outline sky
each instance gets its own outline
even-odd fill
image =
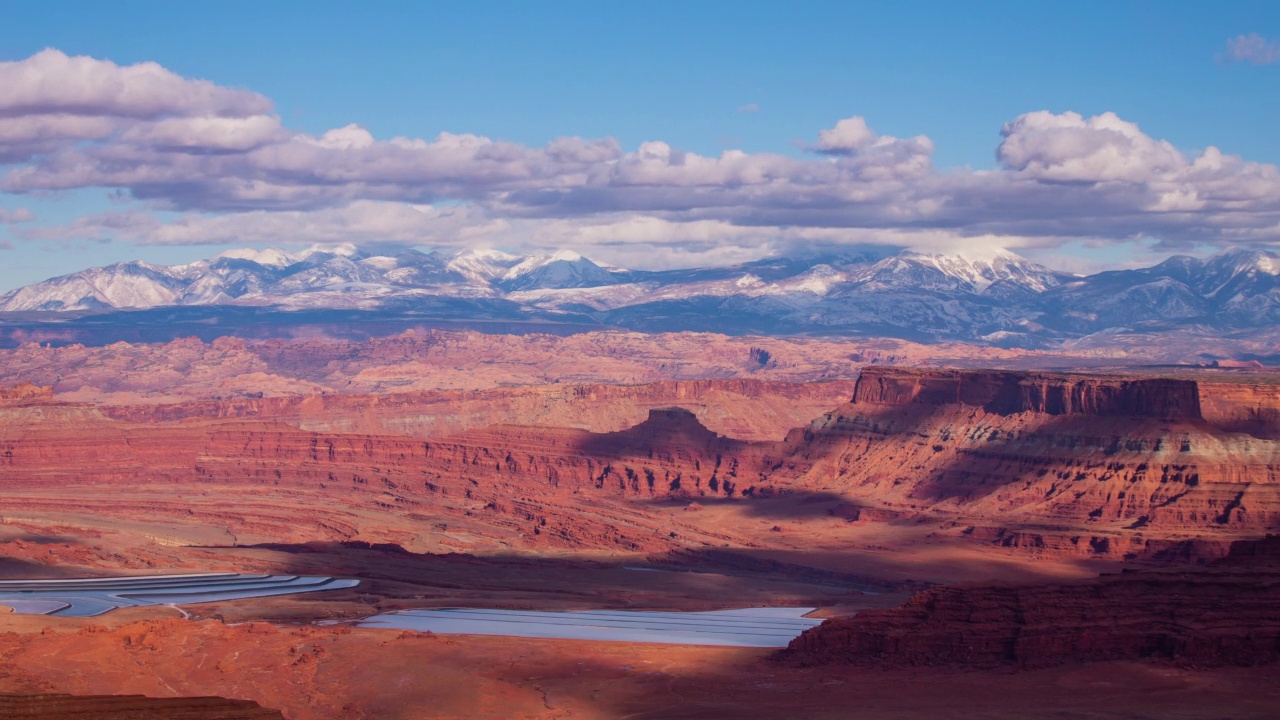
[[[1280,248],[1280,4],[1273,2],[958,3],[928,2],[505,2],[430,3],[224,2],[7,2],[0,28],[0,291],[93,265],[136,259],[162,264],[192,261],[234,247],[295,247],[346,242],[453,249],[493,247],[528,253],[567,248],[616,265],[653,268],[726,264],[820,247],[871,243],[978,256],[1004,247],[1063,270],[1146,265],[1174,253],[1204,255],[1229,246]]]

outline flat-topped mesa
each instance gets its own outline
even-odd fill
[[[1028,412],[1056,415],[1086,415],[1120,417],[1140,417],[1167,420],[1197,420],[1201,418],[1199,391],[1196,381],[1164,378],[1137,379],[1119,376],[987,370],[938,370],[878,366],[864,368],[856,384],[852,403],[860,404],[899,405],[962,405],[980,407],[991,413],[1006,415]]]
[[[683,407],[675,406],[650,408],[645,424],[680,425],[696,425],[701,427],[701,423],[694,412]]]

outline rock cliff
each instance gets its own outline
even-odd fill
[[[873,663],[880,665],[1044,666],[1089,661],[1163,659],[1198,665],[1253,665],[1280,661],[1280,617],[1274,607],[1280,592],[1280,535],[1235,544],[1227,558],[1207,566],[1107,574],[1093,581],[1031,586],[940,587],[919,593],[899,609],[865,611],[853,617],[829,620],[794,640],[782,656],[801,663]]]
[[[1051,415],[1083,415],[1113,417],[1136,417],[1169,420],[1197,420],[1201,418],[1199,391],[1196,383],[1190,380],[1093,375],[1084,375],[974,370],[930,370],[893,367],[866,367],[860,374],[852,400],[854,404],[899,405],[914,403],[937,405],[956,404],[977,407],[994,414],[1037,413]]]
[[[1040,554],[1112,557],[1209,556],[1232,541],[1280,530],[1280,442],[1219,429],[1197,416],[1195,382],[1036,373],[914,372],[875,368],[858,381],[851,401],[774,441],[745,442],[710,430],[678,397],[700,398],[692,408],[712,408],[711,390],[732,391],[739,401],[758,390],[766,404],[788,402],[774,385],[678,383],[663,387],[573,389],[600,398],[628,392],[625,403],[650,415],[627,429],[600,433],[576,428],[502,424],[424,440],[398,432],[348,430],[414,412],[447,417],[454,405],[443,401],[426,410],[403,397],[307,398],[291,410],[260,407],[226,413],[170,406],[119,408],[31,402],[0,410],[0,488],[48,488],[100,484],[122,491],[156,485],[237,488],[236,492],[316,492],[383,513],[474,527],[476,534],[521,544],[661,551],[680,544],[644,506],[669,500],[747,503],[788,495],[830,505],[829,524],[907,521],[931,526],[939,542],[976,542]],[[244,512],[257,504],[235,504],[207,518],[211,524],[261,530],[260,540],[354,539],[363,521],[315,518],[316,528],[288,530],[287,513],[262,508],[251,520]],[[310,402],[307,418],[326,418],[323,429],[305,429],[291,412]],[[160,512],[145,495],[132,510]],[[801,404],[812,402],[804,390],[788,387]],[[716,545],[717,534],[692,536]]]
[[[1280,530],[1280,443],[1214,426],[1200,415],[1200,390],[1194,380],[1075,374],[865,368],[851,402],[791,433],[779,453],[785,460],[769,477],[775,483],[840,493],[855,505],[887,511],[898,517],[952,518],[968,537],[1036,552],[1140,557],[1168,549],[1169,540],[1218,538],[1229,540]]]

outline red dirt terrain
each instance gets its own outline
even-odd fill
[[[65,399],[99,403],[159,402],[176,399],[227,399],[334,393],[379,394],[442,390],[476,390],[557,384],[649,384],[664,381],[747,378],[785,383],[855,378],[860,365],[883,365],[1012,368],[1121,366],[1144,361],[1142,352],[1048,352],[1000,349],[959,344],[924,345],[889,339],[848,340],[793,338],[732,337],[705,333],[646,334],[621,332],[594,332],[563,337],[548,335],[501,335],[424,329],[358,342],[337,339],[251,340],[225,336],[208,343],[192,338],[157,344],[119,342],[104,346],[25,344],[15,349],[0,349],[0,385],[27,382],[50,387]]]
[[[928,361],[916,348],[694,336],[490,337],[434,332],[368,341],[180,341],[162,346],[22,347],[0,363],[13,386],[0,393],[0,567],[5,577],[71,577],[97,573],[217,570],[356,576],[360,588],[311,596],[191,606],[191,622],[167,608],[122,611],[94,620],[0,616],[0,693],[217,697],[249,699],[292,718],[475,717],[849,717],[1050,717],[1054,702],[1072,717],[1272,717],[1280,707],[1275,668],[1200,670],[1130,661],[1164,611],[1182,619],[1181,605],[1143,609],[1132,602],[1156,591],[1208,605],[1220,594],[1275,596],[1275,585],[1254,585],[1237,543],[1280,529],[1279,382],[1267,371],[1175,369],[1071,372],[886,367],[871,360]],[[477,605],[527,609],[634,608],[698,610],[751,605],[817,606],[842,623],[894,618],[962,669],[942,668],[779,665],[765,651],[433,636],[309,625],[406,607]],[[1107,624],[1123,630],[1119,655],[1093,654],[1060,638],[1077,618],[1094,618],[1084,641],[1100,645]],[[1121,662],[996,674],[967,672],[969,665],[1038,666],[1057,644],[1071,662],[1111,658]],[[1171,646],[1178,653],[1235,652],[1231,625]],[[1008,662],[1009,622],[1038,602],[1043,611]],[[806,662],[845,658],[844,649],[818,650]],[[979,637],[971,657],[944,648]],[[1098,612],[1094,597],[1114,601],[1114,613]],[[946,632],[976,622],[958,641]]]
[[[1104,663],[1015,672],[978,672],[945,668],[799,667],[773,662],[770,651],[425,634],[367,629],[296,627],[109,616],[92,622],[52,618],[0,635],[0,692],[96,694],[119,693],[166,697],[216,694],[250,700],[281,711],[290,720],[391,720],[431,718],[602,720],[609,718],[857,718],[887,719],[1034,718],[1271,718],[1280,706],[1280,685],[1273,668],[1196,669],[1145,663]]]

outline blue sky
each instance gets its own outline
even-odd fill
[[[904,139],[927,136],[932,173],[979,172],[965,192],[982,183],[981,172],[1038,169],[1039,155],[1014,168],[996,158],[1003,125],[1029,112],[1077,113],[1086,120],[1110,111],[1155,141],[1166,141],[1192,161],[1210,145],[1257,167],[1280,164],[1280,66],[1265,49],[1280,38],[1280,5],[1272,3],[701,3],[380,3],[368,12],[349,3],[222,2],[204,3],[8,3],[0,30],[0,61],[21,62],[47,47],[124,66],[151,61],[179,76],[259,93],[288,132],[315,135],[356,123],[379,142],[397,136],[433,140],[442,131],[483,136],[537,149],[559,137],[614,138],[623,155],[652,140],[711,159],[730,149],[817,164],[815,137],[841,119],[861,116],[876,135]],[[119,180],[114,176],[49,188],[10,184],[0,195],[0,209],[30,211],[35,220],[0,224],[1,290],[95,263],[136,257],[163,263],[202,257],[232,245],[268,243],[268,232],[250,232],[251,243],[193,231],[180,241],[104,230],[103,214],[144,213],[166,224],[181,216],[194,222],[235,215],[238,228],[274,212],[336,213],[353,203],[411,203],[476,209],[464,225],[508,223],[499,234],[472,233],[478,243],[537,246],[551,243],[566,222],[635,227],[653,219],[686,227],[699,220],[761,229],[748,238],[729,232],[741,253],[685,253],[671,263],[733,259],[787,248],[766,238],[770,227],[897,229],[885,217],[902,216],[903,199],[892,199],[895,211],[811,221],[794,213],[755,214],[742,200],[709,200],[706,209],[633,197],[597,203],[600,193],[562,199],[563,209],[545,212],[506,202],[515,185],[440,189],[369,194],[363,190],[299,203],[231,207],[223,200]],[[944,228],[958,238],[997,236],[1048,259],[1123,263],[1178,250],[1208,252],[1219,245],[1212,222],[1231,228],[1230,241],[1269,245],[1271,207],[1260,197],[1243,234],[1235,217],[1181,224],[1088,217],[1063,227],[987,224],[912,211],[903,228]],[[662,245],[650,232],[629,246],[626,231],[616,229],[595,251],[624,260]],[[1243,61],[1230,61],[1229,40],[1257,34],[1264,48]],[[1084,176],[1049,173],[1031,179],[1041,182],[1118,181],[1115,174]],[[0,167],[0,173],[49,162],[49,150]],[[393,240],[410,244],[412,231],[397,226]],[[828,153],[848,160],[863,147]],[[277,244],[304,244],[308,239],[289,235]],[[1161,188],[1190,180],[1161,176]],[[996,208],[1003,195],[975,201]],[[1149,182],[1129,173],[1120,182]],[[578,224],[566,237],[581,240]],[[717,183],[714,172],[696,182]],[[564,174],[547,187],[563,188]],[[542,192],[524,183],[517,192]]]

